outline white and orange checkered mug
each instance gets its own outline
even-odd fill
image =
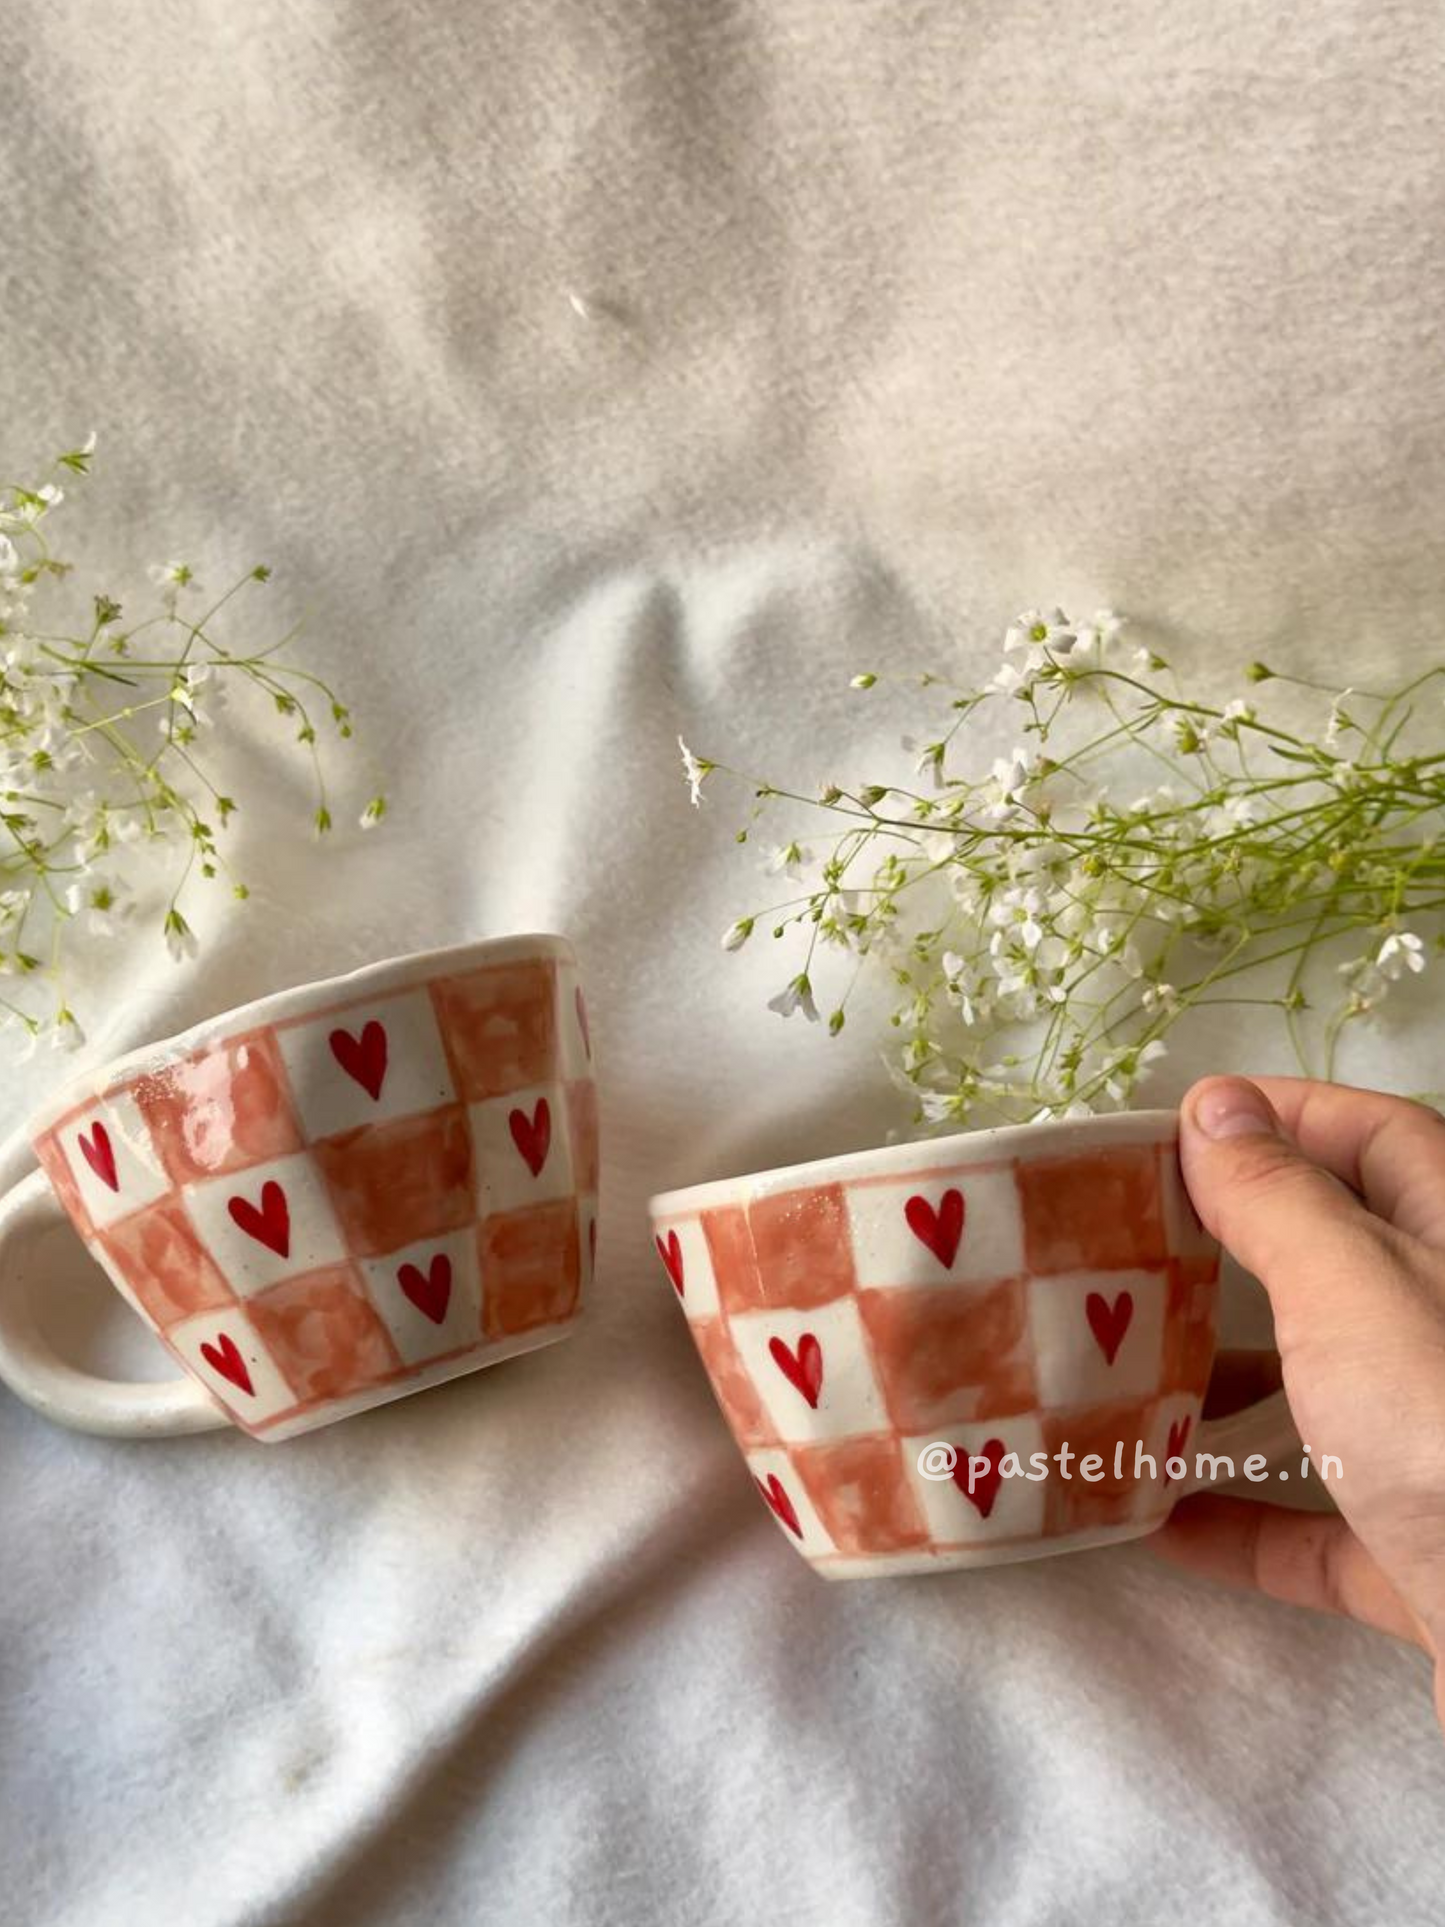
[[[1202,1421],[1201,1408],[1214,1357],[1219,1248],[1195,1217],[1177,1163],[1178,1114],[1158,1111],[1012,1127],[865,1152],[664,1194],[650,1203],[656,1245],[724,1413],[777,1525],[819,1572],[836,1579],[936,1571],[1043,1556],[1138,1537],[1159,1527],[1178,1498],[1216,1478],[1253,1477],[1297,1441],[1282,1393],[1229,1418]]]
[[[31,1127],[40,1168],[0,1202],[0,1377],[39,1411],[78,1430],[159,1437],[232,1423],[259,1440],[290,1437],[568,1335],[596,1256],[597,1113],[586,1012],[572,949],[560,938],[529,934],[406,958],[268,997],[109,1064],[64,1092]],[[80,1372],[52,1352],[34,1315],[38,1235],[63,1214],[187,1375],[166,1383],[121,1384]]]

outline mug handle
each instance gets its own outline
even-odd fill
[[[0,1199],[0,1378],[25,1402],[46,1417],[75,1430],[103,1436],[156,1438],[201,1432],[225,1426],[229,1419],[197,1380],[187,1377],[155,1383],[111,1381],[75,1368],[60,1358],[41,1333],[31,1302],[36,1270],[26,1251],[40,1231],[69,1220],[44,1171],[38,1169]]]
[[[1290,1412],[1285,1394],[1282,1389],[1236,1413],[1200,1422],[1197,1437],[1188,1450],[1193,1466],[1173,1494],[1175,1502],[1216,1484],[1240,1478],[1243,1460],[1260,1455],[1272,1466],[1274,1461],[1287,1454],[1302,1451],[1298,1432]],[[1233,1471],[1217,1465],[1201,1471],[1200,1458],[1210,1455],[1230,1461]]]

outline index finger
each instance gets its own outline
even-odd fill
[[[1375,1215],[1433,1246],[1445,1247],[1445,1117],[1424,1104],[1374,1091],[1300,1078],[1262,1077],[1251,1080],[1265,1093],[1288,1134],[1308,1160],[1329,1171],[1356,1192]]]

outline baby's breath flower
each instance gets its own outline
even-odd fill
[[[1389,934],[1381,944],[1375,960],[1378,967],[1390,981],[1398,981],[1406,972],[1417,974],[1424,972],[1427,960],[1424,942],[1419,935],[1408,931],[1402,931]]]
[[[813,996],[811,983],[807,974],[803,973],[795,977],[783,991],[768,1001],[768,1008],[786,1018],[791,1016],[795,1010],[801,1010],[808,1021],[815,1023],[819,1021],[819,1014]]]
[[[681,754],[685,778],[689,786],[692,805],[696,808],[701,806],[703,785],[714,765],[694,755],[680,734],[677,739],[678,748]]]
[[[773,850],[764,863],[764,873],[771,876],[784,876],[796,880],[802,880],[805,866],[811,864],[814,859],[812,850],[794,841],[777,847]]]
[[[65,490],[49,480],[37,486],[0,487],[0,975],[8,980],[0,1014],[8,1035],[74,1049],[83,1039],[81,1025],[63,989],[72,947],[115,936],[149,906],[131,889],[128,873],[141,846],[176,863],[169,909],[154,916],[170,952],[180,959],[195,953],[195,934],[180,902],[190,880],[218,878],[227,868],[219,840],[238,804],[213,786],[201,755],[201,739],[223,710],[228,689],[249,682],[281,713],[295,719],[317,783],[317,821],[328,812],[308,705],[323,698],[337,715],[346,713],[319,678],[293,669],[265,638],[234,647],[217,632],[214,621],[242,584],[223,595],[209,612],[180,618],[177,597],[199,588],[191,565],[178,560],[152,566],[149,576],[160,592],[161,613],[131,610],[127,628],[121,600],[109,593],[82,594],[77,633],[69,633],[73,603],[57,588],[71,571],[55,554],[47,522],[65,501]],[[93,435],[57,458],[57,469],[88,476],[96,443]],[[244,580],[264,581],[266,570],[253,570]]]
[[[1411,751],[1405,728],[1439,666],[1394,692],[1341,691],[1318,741],[1302,735],[1282,700],[1191,701],[1161,658],[1126,636],[1121,618],[1104,611],[1077,625],[1059,610],[1028,610],[1008,627],[1002,664],[982,686],[953,694],[946,714],[909,747],[934,785],[925,798],[878,784],[822,785],[818,804],[841,820],[806,896],[783,909],[774,934],[807,938],[805,965],[771,1007],[816,1016],[809,971],[815,958],[843,956],[895,987],[890,1072],[928,1128],[1041,1117],[1086,1116],[1133,1102],[1136,1086],[1167,1058],[1166,1032],[1216,1003],[1272,1004],[1286,1017],[1304,1069],[1317,1034],[1328,1076],[1342,1025],[1375,1014],[1397,980],[1424,970],[1428,952],[1445,949],[1445,761],[1428,738]],[[1023,743],[979,772],[963,725],[982,704],[1021,704]],[[1368,945],[1347,963],[1333,1001],[1309,992],[1315,956]],[[1178,778],[1129,799],[1143,758],[1176,762]],[[769,867],[802,880],[803,845],[785,843]],[[1290,682],[1258,662],[1245,671],[1250,687]],[[750,778],[761,806],[779,792]],[[738,945],[745,918],[723,940]],[[1246,994],[1252,971],[1263,994]],[[1346,732],[1354,755],[1337,753]]]

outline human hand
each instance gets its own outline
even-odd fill
[[[1381,1094],[1301,1079],[1213,1077],[1196,1084],[1184,1099],[1180,1156],[1191,1197],[1206,1226],[1269,1293],[1288,1405],[1316,1464],[1328,1452],[1341,1463],[1328,1485],[1342,1517],[1294,1512],[1249,1500],[1201,1495],[1183,1502],[1151,1542],[1164,1556],[1197,1573],[1293,1604],[1337,1612],[1419,1644],[1435,1660],[1435,1711],[1445,1726],[1445,1120],[1425,1106]]]

